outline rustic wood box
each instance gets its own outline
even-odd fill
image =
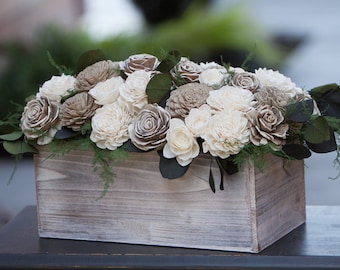
[[[203,155],[195,159],[188,172],[181,179],[167,180],[161,177],[158,167],[159,159],[157,152],[139,153],[130,153],[130,159],[113,167],[116,177],[113,185],[102,199],[98,199],[103,189],[103,180],[92,171],[92,153],[84,151],[74,151],[63,156],[47,158],[50,154],[44,150],[35,156],[36,184],[39,233],[41,237],[115,242],[167,246],[195,248],[257,253],[305,222],[304,161],[290,162],[274,156],[268,158],[268,168],[260,173],[251,162],[239,173],[225,177],[225,187],[223,191],[217,189],[215,195],[211,190],[208,182],[211,157]],[[218,169],[214,167],[216,179],[220,179]]]

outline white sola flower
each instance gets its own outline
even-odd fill
[[[250,131],[247,125],[248,121],[243,112],[232,110],[228,111],[223,111],[212,116],[208,127],[205,133],[201,136],[204,140],[202,145],[204,153],[210,152],[212,156],[216,156],[223,159],[227,158],[231,155],[238,154],[243,147],[249,142]]]
[[[99,148],[104,149],[114,150],[121,146],[123,143],[129,139],[128,128],[131,121],[131,117],[128,110],[126,106],[118,105],[120,103],[116,102],[111,104],[105,105],[101,108],[97,109],[95,114],[92,119],[92,130],[90,138]]]
[[[274,71],[270,69],[262,68],[258,68],[260,69],[255,70],[255,74],[258,80],[259,80],[262,87],[274,87],[282,91],[291,98],[293,98],[297,95],[303,94],[304,92],[301,88],[297,87],[293,81],[289,78],[277,71]]]
[[[186,165],[190,164],[193,159],[198,156],[199,152],[199,146],[196,140],[190,130],[186,126],[183,120],[178,119],[174,118],[170,120],[170,125],[169,129],[167,133],[167,142],[163,149],[163,154],[165,158],[176,158],[177,162],[182,166],[186,166]]]
[[[207,69],[202,71],[199,76],[199,82],[202,83],[203,83],[216,89],[220,88],[221,87],[225,84],[227,76],[227,73],[225,69],[213,68],[209,69]]]
[[[213,110],[217,111],[230,110],[235,110],[245,112],[255,105],[254,96],[250,91],[243,89],[231,86],[225,86],[217,90],[209,91],[209,96],[207,102]]]
[[[38,91],[37,97],[46,97],[51,101],[60,102],[63,96],[67,95],[69,91],[74,89],[75,81],[77,80],[72,76],[63,74],[60,76],[54,76],[49,80],[43,83],[43,84],[39,89],[39,93]]]
[[[131,73],[128,77],[125,82],[124,86],[120,88],[120,96],[118,101],[124,103],[128,106],[131,113],[135,115],[148,103],[148,97],[146,93],[146,89],[151,77],[151,73],[143,70],[139,70]]]
[[[199,108],[195,108],[191,109],[188,115],[185,119],[185,123],[188,129],[192,132],[195,137],[199,137],[205,132],[208,127],[210,121],[211,115],[211,110],[210,108],[206,103]]]
[[[214,88],[215,89],[217,89],[221,87],[226,84],[226,80],[229,75],[228,74],[226,68],[214,62],[209,62],[207,63],[201,63],[200,66],[202,70],[200,74],[199,75],[199,79],[200,83],[203,83]]]
[[[95,103],[101,105],[109,104],[115,102],[118,98],[120,93],[120,89],[124,84],[124,80],[120,77],[113,77],[111,78],[106,80],[102,82],[97,83],[97,85],[89,91],[89,94],[95,99]]]

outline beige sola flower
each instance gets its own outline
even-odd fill
[[[280,90],[279,88],[272,86],[265,86],[261,88],[254,94],[254,96],[257,101],[259,105],[267,105],[274,106],[281,109],[293,102],[293,100],[291,96],[286,94],[285,92]]]
[[[169,122],[171,117],[170,114],[157,104],[147,104],[139,113],[136,117],[133,124],[129,125],[129,135],[133,144],[138,148],[145,151],[151,150],[163,145],[166,141],[166,133],[169,127]]]
[[[147,72],[156,73],[156,69],[160,63],[157,57],[154,56],[149,54],[136,54],[129,57],[129,58],[124,61],[120,63],[120,67],[124,72],[127,75],[139,70],[143,70]]]
[[[172,117],[185,118],[189,113],[192,108],[197,108],[204,104],[209,96],[209,92],[212,88],[204,84],[196,83],[189,83],[184,85],[183,85],[172,91],[166,103],[166,110],[170,113]]]
[[[113,62],[109,60],[104,60],[95,63],[87,67],[77,75],[76,80],[76,88],[77,92],[88,91],[94,87],[97,83],[105,81],[110,78],[114,77],[115,76],[119,76],[119,65],[117,62]]]
[[[91,118],[94,114],[96,109],[100,107],[100,105],[96,104],[94,99],[86,92],[81,92],[69,98],[62,104],[59,117],[61,121],[62,126],[65,126],[75,131],[79,131],[81,127],[87,119]]]
[[[235,73],[229,83],[229,85],[236,87],[237,87],[251,91],[253,93],[255,93],[260,87],[260,82],[254,74],[249,72],[238,72],[236,73]]]
[[[51,142],[58,129],[60,129],[59,118],[59,106],[57,102],[51,101],[46,97],[38,97],[32,100],[27,103],[24,109],[20,122],[20,126],[26,138],[30,140],[37,139],[37,144],[42,145],[47,144]]]
[[[176,85],[179,85],[187,83],[198,82],[198,79],[202,69],[198,64],[192,61],[185,57],[181,57],[180,61],[178,63],[174,68],[170,70],[170,74],[172,78]]]
[[[251,110],[247,113],[247,118],[249,119],[250,135],[250,139],[253,144],[257,146],[268,144],[269,142],[273,143],[273,149],[280,149],[285,142],[287,132],[289,128],[288,124],[284,123],[284,118],[280,110],[273,106],[267,105],[263,105],[265,106],[260,106],[255,109]]]

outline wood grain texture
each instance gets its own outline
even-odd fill
[[[49,152],[40,151],[39,155],[35,156],[36,185],[39,232],[41,237],[103,241],[112,242],[209,249],[235,251],[258,252],[274,242],[301,224],[305,221],[304,179],[303,161],[288,163],[279,158],[271,156],[268,159],[269,169],[263,172],[256,171],[253,164],[248,164],[240,173],[225,177],[225,191],[217,189],[215,194],[211,191],[208,183],[211,158],[207,155],[195,159],[184,177],[173,180],[165,180],[160,174],[158,168],[159,157],[156,152],[142,153],[129,153],[129,160],[114,166],[115,181],[104,198],[98,200],[103,189],[103,183],[99,176],[92,171],[92,153],[84,151],[74,151],[61,157],[48,158]],[[214,176],[219,179],[218,167],[213,163]]]

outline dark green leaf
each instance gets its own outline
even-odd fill
[[[14,141],[8,142],[10,141],[4,141],[3,144],[5,150],[9,153],[13,155],[17,155],[27,153],[38,153],[37,149],[33,147],[33,146],[22,141]]]
[[[239,171],[238,167],[232,160],[226,159],[222,159],[218,157],[217,156],[216,160],[221,170],[222,168],[227,174],[231,175],[238,172]]]
[[[220,177],[220,190],[224,190],[224,171],[219,165]]]
[[[23,134],[21,131],[17,131],[7,134],[0,135],[0,140],[10,141],[14,141],[19,139]]]
[[[77,74],[81,71],[85,69],[87,67],[97,62],[104,60],[106,60],[106,58],[104,54],[101,50],[97,49],[98,50],[94,50],[88,51],[82,54],[78,60],[75,72]]]
[[[223,167],[221,163],[223,160],[224,162],[224,160],[218,157],[216,157],[216,161],[218,165],[220,174],[220,190],[224,190],[224,174],[226,170]]]
[[[209,183],[210,187],[214,194],[216,191],[215,184],[213,174],[211,169],[210,167],[209,176]]]
[[[338,118],[340,118],[340,93],[339,89],[336,89],[329,91],[322,96],[318,101],[317,103],[318,107],[320,110],[322,115],[326,116],[330,116]]]
[[[146,152],[136,147],[131,141],[132,140],[129,140],[123,144],[124,149],[129,152]]]
[[[306,142],[308,146],[313,152],[320,153],[327,153],[332,152],[337,150],[337,145],[335,139],[334,133],[332,132],[330,132],[330,139],[327,141],[317,144],[313,144],[307,141],[308,142]]]
[[[179,62],[181,58],[181,54],[178,51],[174,50],[175,51],[170,51],[164,60],[163,59],[157,68],[157,70],[163,73],[167,73],[168,72]]]
[[[147,89],[147,94],[149,98],[149,102],[152,103],[159,103],[164,97],[168,95],[171,90],[172,82],[170,76],[167,74],[157,74],[152,78],[148,84]]]
[[[80,132],[76,132],[71,129],[64,127],[62,129],[57,131],[57,133],[56,133],[54,138],[57,139],[66,139],[74,137],[80,134],[78,133]]]
[[[337,91],[339,90],[339,86],[335,83],[330,84],[324,85],[317,87],[316,87],[309,91],[311,95],[314,100],[319,101],[320,98],[328,92],[330,91],[337,90]]]
[[[300,144],[287,144],[282,147],[283,152],[290,157],[294,158],[299,160],[307,158],[311,156],[311,153],[308,148]]]
[[[162,176],[163,177],[169,179],[175,179],[180,177],[184,175],[188,169],[189,167],[189,165],[188,165],[184,167],[179,164],[176,159],[177,158],[168,159],[164,157],[161,150],[157,152],[160,156],[159,169]]]
[[[313,112],[314,108],[314,104],[312,99],[308,99],[310,100],[304,100],[290,105],[286,107],[286,113],[285,118],[295,122],[298,122],[303,123],[309,120]]]
[[[318,144],[329,140],[330,138],[330,128],[328,124],[326,119],[322,116],[318,116],[318,117],[308,123],[304,132],[304,137],[307,142],[314,144]]]

